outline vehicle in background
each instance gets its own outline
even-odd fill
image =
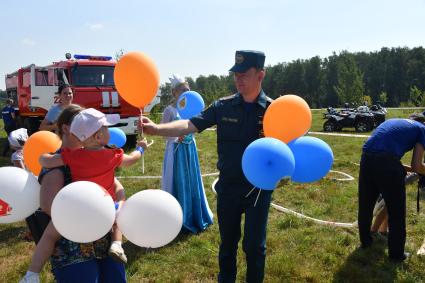
[[[387,112],[386,108],[381,106],[380,104],[375,104],[370,107],[370,112],[374,115],[374,119],[375,127],[378,127],[381,123],[385,121]]]
[[[375,127],[375,120],[374,115],[367,106],[360,106],[355,109],[347,107],[339,111],[331,107],[327,107],[327,112],[325,113],[323,118],[327,120],[323,123],[323,130],[326,132],[340,131],[344,128],[355,128],[356,132],[367,132],[371,130]]]
[[[70,53],[66,53],[66,60],[55,62],[47,66],[38,66],[34,64],[23,67],[12,73],[6,75],[6,89],[8,97],[14,100],[19,125],[28,129],[30,134],[38,130],[40,124],[49,109],[59,101],[56,93],[60,84],[67,83],[72,87],[74,97],[73,102],[87,108],[94,108],[106,114],[119,114],[121,118],[116,127],[120,128],[126,133],[129,143],[135,143],[140,110],[126,102],[119,94],[115,87],[113,74],[116,62],[108,56],[74,55],[73,60]],[[142,110],[146,115],[159,101],[160,93],[158,90],[157,97]]]

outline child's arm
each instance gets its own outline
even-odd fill
[[[127,155],[128,154],[124,154],[123,157],[123,159],[119,167],[127,167],[132,165],[136,163],[141,157],[144,152],[147,148],[147,142],[145,138],[144,140],[140,141],[137,142],[137,145],[136,150]]]
[[[65,165],[62,159],[61,154],[42,154],[39,159],[39,163],[40,163],[42,167],[49,168],[53,168]]]
[[[126,200],[125,199],[125,193],[124,188],[117,178],[114,178],[115,192],[116,201],[118,202]]]

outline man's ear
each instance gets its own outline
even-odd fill
[[[93,136],[96,141],[100,140],[101,139],[101,135],[102,135],[101,131],[97,131],[94,135],[95,136]]]
[[[265,75],[265,70],[260,70],[259,69],[258,74],[259,81],[262,81],[264,79]]]

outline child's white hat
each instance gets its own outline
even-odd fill
[[[22,147],[25,142],[26,142],[28,138],[27,129],[25,128],[21,128],[11,132],[8,137],[9,144],[14,147],[18,148]]]
[[[89,108],[82,111],[75,116],[72,121],[70,128],[70,132],[76,136],[80,141],[84,141],[94,134],[103,126],[110,126],[118,123],[120,118],[119,114],[110,114],[106,115],[98,110],[91,108]]]

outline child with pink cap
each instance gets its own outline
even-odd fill
[[[90,108],[82,111],[74,117],[70,127],[70,132],[81,141],[83,147],[75,150],[65,149],[59,154],[43,154],[40,158],[40,164],[46,168],[51,168],[66,165],[70,168],[72,181],[89,181],[94,182],[103,187],[111,196],[116,203],[117,207],[120,208],[125,198],[124,189],[115,190],[114,181],[114,172],[117,167],[126,167],[135,164],[141,157],[147,147],[146,140],[139,141],[136,150],[127,155],[120,149],[112,149],[104,147],[108,144],[110,137],[108,127],[117,123],[120,118],[118,114],[114,114],[106,115],[96,109]],[[53,251],[56,241],[60,238],[60,234],[53,228],[51,229],[47,228],[45,232],[47,236],[42,238],[37,245],[29,270],[38,273]],[[122,246],[122,234],[117,228],[116,224],[113,225],[112,242],[109,252],[110,256],[120,262],[126,263],[127,259]]]

